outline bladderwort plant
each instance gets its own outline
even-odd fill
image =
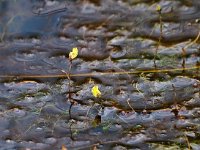
[[[96,98],[100,98],[101,96],[102,95],[100,90],[99,89],[98,85],[94,85],[91,90],[92,95]],[[95,118],[92,122],[92,125],[95,127],[101,123],[101,117],[98,113],[98,116],[97,114]],[[101,107],[102,107],[102,103],[100,102],[101,103]]]
[[[72,62],[78,55],[78,49],[79,48],[75,47],[71,49],[73,50],[70,52],[68,57],[69,61],[69,67],[67,75],[68,81],[69,79],[68,86],[68,92],[67,96],[69,97],[67,97],[69,102],[70,102],[69,112],[69,116],[70,122],[71,122],[69,127],[70,129],[71,139],[74,140],[74,134],[73,134],[74,132],[72,130],[72,126],[74,122],[73,118],[72,117],[71,112],[72,106],[77,102],[72,98],[71,87],[72,87],[71,82],[71,74]]]
[[[70,80],[71,80],[71,76],[72,62],[78,55],[79,51],[78,53],[78,48],[76,47],[75,46],[69,54],[69,58],[68,56],[69,60],[69,67],[67,77],[69,81],[68,97],[68,99],[71,104],[70,108],[72,107],[72,106],[75,102],[73,98],[72,99],[71,90],[71,85],[72,87]],[[100,98],[101,96],[101,91],[99,89],[98,85],[94,85],[91,90],[92,95],[96,98]],[[70,117],[71,119],[71,110],[72,109],[69,109],[70,111],[69,110]]]
[[[67,75],[68,80],[69,80],[68,84],[69,86],[68,91],[67,98],[70,103],[69,112],[69,116],[71,120],[72,120],[70,125],[71,137],[73,140],[73,136],[75,135],[79,132],[77,131],[76,130],[76,134],[73,133],[75,132],[71,130],[73,129],[71,128],[74,122],[73,121],[72,115],[71,112],[72,107],[76,102],[72,97],[71,86],[72,88],[71,81],[71,72],[73,60],[77,57],[79,52],[77,47],[73,47],[71,52],[70,52],[68,57],[69,61],[69,66],[68,73],[66,73]],[[101,91],[99,89],[98,85],[94,85],[91,90],[92,95],[96,98],[100,98],[101,96]],[[95,118],[94,122],[97,124],[100,124],[101,122],[101,116],[97,115]]]
[[[72,107],[75,103],[74,99],[72,98],[71,89],[71,74],[72,62],[78,55],[78,48],[76,47],[75,46],[69,54],[69,58],[68,56],[69,60],[69,67],[67,77],[69,81],[68,84],[69,84],[68,88],[69,86],[68,91],[68,99],[70,103],[69,114],[70,119],[72,119],[71,114],[71,109]]]

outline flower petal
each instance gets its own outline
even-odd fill
[[[91,91],[94,97],[101,97],[101,93],[98,87],[98,85],[97,85],[93,86],[93,87]]]
[[[69,54],[69,59],[71,60],[75,59],[78,55],[78,48],[76,47],[75,46]]]

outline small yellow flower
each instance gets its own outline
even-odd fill
[[[61,150],[66,150],[68,149],[64,146],[66,145],[62,145],[62,146]]]
[[[75,59],[78,55],[78,48],[76,47],[75,46],[69,54],[69,59],[71,60]]]
[[[161,11],[161,6],[159,5],[156,6],[156,11]]]
[[[93,86],[93,87],[91,91],[94,97],[101,97],[101,93],[98,87],[98,85],[97,85]]]

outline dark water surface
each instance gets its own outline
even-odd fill
[[[82,150],[94,149],[109,150],[124,150],[128,149],[157,150],[187,149],[200,150],[200,144],[200,37],[200,0],[195,0],[83,0],[0,0],[0,150],[51,150],[61,149],[63,144],[67,149]],[[79,48],[79,57],[72,61],[71,78],[67,78],[64,72],[68,72],[70,65],[68,54],[74,46]],[[101,98],[94,98],[90,90],[94,85],[98,85],[102,94]],[[162,11],[156,11],[156,5],[161,5]],[[74,101],[73,106],[68,98],[69,94]]]

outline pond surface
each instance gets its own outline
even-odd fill
[[[38,150],[66,148],[70,150],[97,150],[121,150],[132,149],[136,150],[185,149],[200,150],[200,45],[200,0],[84,0],[0,0],[0,150]],[[77,47],[79,51],[79,56],[70,63],[68,56],[73,47]],[[101,92],[101,98],[95,98],[90,91],[94,85],[98,85]]]

